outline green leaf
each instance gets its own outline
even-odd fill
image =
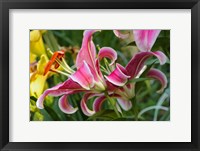
[[[61,120],[58,116],[54,110],[46,105],[44,105],[44,108],[54,121],[60,121]]]
[[[60,121],[60,119],[54,110],[45,104],[44,103],[44,108],[45,110],[50,116],[54,121]],[[30,96],[30,99],[36,102],[37,100],[38,99],[33,96]]]
[[[133,118],[118,118],[116,119],[112,120],[114,121],[135,121],[135,119]]]
[[[128,42],[127,46],[136,46],[136,45],[135,41],[133,41],[129,43]]]
[[[129,80],[128,83],[133,83],[142,82],[147,80],[151,80],[151,78],[135,78],[137,79]]]
[[[33,116],[33,121],[43,121],[44,120],[44,116],[39,112],[35,112]]]
[[[49,32],[45,32],[43,35],[44,40],[47,46],[47,48],[51,48],[49,49],[54,52],[54,51],[58,51],[59,50],[59,46],[56,39],[55,38],[52,31],[47,31]]]
[[[30,96],[30,99],[36,102],[37,100],[37,98],[33,96]]]
[[[102,110],[96,113],[92,116],[87,119],[89,121],[94,120],[92,121],[98,120],[96,121],[103,120],[101,121],[113,120],[118,118],[116,114],[113,110]]]
[[[164,113],[163,116],[158,120],[161,121],[169,121],[170,119],[170,110],[166,112],[165,111],[165,115]]]

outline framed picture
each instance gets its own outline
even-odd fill
[[[108,150],[112,149],[125,150],[200,150],[199,137],[199,98],[198,94],[199,78],[199,26],[200,4],[198,0],[191,1],[187,0],[181,1],[142,1],[130,0],[124,1],[71,1],[31,0],[27,1],[19,0],[2,0],[0,4],[1,14],[1,39],[0,44],[1,48],[0,55],[2,61],[0,67],[1,83],[1,98],[0,102],[1,110],[1,150]]]

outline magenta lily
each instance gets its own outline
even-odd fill
[[[128,81],[136,77],[142,69],[146,60],[150,57],[154,56],[157,57],[160,62],[160,64],[164,64],[166,61],[166,57],[161,51],[149,52],[154,43],[159,33],[151,34],[155,32],[150,32],[151,36],[148,34],[144,34],[144,32],[136,32],[137,36],[139,37],[136,43],[141,46],[137,47],[143,51],[134,56],[127,65],[128,66],[124,67],[117,63],[115,69],[115,63],[117,59],[117,54],[115,50],[109,47],[104,47],[100,49],[98,55],[96,53],[96,49],[94,44],[92,40],[92,35],[98,30],[85,30],[83,37],[82,46],[77,56],[76,63],[76,71],[71,70],[66,70],[68,78],[66,81],[51,88],[44,91],[44,92],[38,99],[36,104],[38,108],[42,109],[44,108],[43,104],[44,100],[47,95],[56,96],[62,96],[59,100],[59,106],[62,111],[67,114],[71,114],[75,113],[78,109],[77,107],[73,107],[68,101],[67,96],[73,94],[83,92],[85,93],[81,101],[81,109],[85,115],[90,116],[99,111],[104,101],[108,99],[115,98],[117,99],[117,103],[112,107],[120,106],[123,110],[127,110],[131,109],[132,105],[130,100],[135,96],[134,89],[135,83],[128,83]],[[159,92],[163,91],[166,86],[167,82],[165,75],[162,72],[155,69],[151,69],[148,73],[147,76],[155,79],[160,81],[162,86]],[[110,66],[114,66],[114,70],[110,69],[112,71],[107,71],[107,75],[102,74],[100,66],[100,62],[104,57],[111,60]],[[93,110],[90,110],[87,106],[87,102],[91,97],[96,97],[93,106]],[[69,68],[68,64],[66,68]]]

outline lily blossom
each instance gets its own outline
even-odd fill
[[[47,95],[56,96],[61,96],[58,104],[60,108],[64,113],[68,114],[72,114],[76,112],[78,108],[71,105],[67,99],[68,95],[83,92],[85,93],[80,103],[82,111],[85,115],[90,116],[99,111],[103,103],[108,97],[117,99],[117,104],[124,110],[129,110],[132,106],[131,99],[135,96],[134,89],[135,83],[128,83],[129,80],[136,77],[144,65],[144,62],[150,57],[154,56],[158,58],[160,62],[160,64],[164,64],[166,61],[166,57],[163,53],[159,51],[155,52],[151,52],[147,51],[136,54],[129,62],[126,67],[121,66],[120,64],[116,64],[116,68],[107,75],[102,74],[100,66],[100,62],[103,58],[107,58],[111,60],[110,65],[115,66],[115,62],[117,59],[117,54],[115,50],[108,47],[104,47],[100,49],[98,54],[96,54],[96,49],[94,44],[92,40],[92,35],[99,30],[86,30],[83,35],[83,39],[81,48],[77,56],[76,63],[76,71],[72,70],[66,63],[62,57],[58,57],[59,51],[56,56],[54,53],[54,58],[52,62],[48,63],[46,72],[51,71],[51,67],[54,62],[59,64],[63,66],[66,71],[65,75],[69,78],[64,82],[57,85],[51,88],[45,90],[43,94],[38,98],[37,103],[37,107],[41,109],[44,108],[43,104],[44,100]],[[166,80],[165,75],[160,72],[156,70],[149,71],[147,76],[154,78],[160,81],[162,85],[161,92],[166,86]],[[87,102],[91,97],[96,97],[93,106],[93,110],[90,110],[87,106]],[[156,38],[150,35],[149,38]]]
[[[37,103],[37,107],[41,109],[44,108],[43,103],[44,100],[47,95],[58,96],[63,95],[66,97],[62,97],[59,101],[59,106],[62,111],[66,113],[71,114],[75,112],[76,108],[72,109],[68,101],[67,96],[68,95],[80,92],[87,92],[83,98],[81,102],[81,107],[83,111],[87,114],[89,109],[85,107],[87,102],[83,99],[88,96],[89,93],[93,94],[98,93],[102,93],[106,88],[105,80],[104,79],[100,70],[99,61],[96,57],[96,50],[92,40],[92,34],[97,31],[95,30],[88,30],[84,32],[84,35],[82,45],[77,57],[76,62],[77,71],[73,72],[72,72],[68,70],[66,70],[68,77],[68,79],[63,83],[57,85],[49,89],[45,90],[43,94],[38,98]],[[102,59],[105,56],[112,59],[112,58],[115,59],[116,53],[113,49],[103,48],[102,47],[102,52],[100,49],[100,55]],[[61,63],[58,59],[56,55],[52,55],[56,57],[56,59],[53,57],[53,61],[52,59],[47,65],[47,69],[44,71],[52,71],[50,67],[54,62],[58,63],[63,66],[63,64],[66,65],[66,63]],[[53,70],[53,71],[59,72],[60,71]],[[65,69],[70,67],[68,65],[66,68]]]
[[[133,98],[135,94],[134,91],[134,83],[128,84],[126,84],[128,80],[138,77],[138,76],[140,72],[143,68],[146,60],[153,56],[157,58],[159,61],[161,65],[165,64],[167,60],[166,56],[163,52],[159,51],[152,52],[150,51],[156,40],[161,30],[134,30],[133,32],[136,44],[141,52],[140,52],[136,54],[132,58],[128,63],[125,68],[118,64],[117,63],[116,68],[109,76],[105,76],[106,79],[111,83],[113,87],[112,90],[114,90],[116,95],[117,93],[120,97],[117,100],[121,107],[125,106],[127,107],[122,109],[126,110],[130,109],[132,106],[131,102],[127,100],[129,100]],[[156,92],[160,93],[166,88],[167,84],[167,79],[165,75],[160,70],[156,69],[150,69],[147,74],[147,77],[152,78],[158,80],[161,84],[161,89]],[[106,98],[105,97],[101,97],[101,99],[97,99],[94,103],[94,108],[98,111],[100,107]],[[124,36],[120,37],[120,32],[116,30],[114,30],[115,35],[120,38],[125,38]],[[120,89],[115,87],[121,87]]]

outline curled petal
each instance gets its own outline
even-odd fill
[[[114,63],[117,59],[117,54],[115,50],[109,47],[105,47],[101,48],[98,55],[99,55],[99,60],[100,60],[105,57],[110,59],[111,61],[110,65],[114,64]]]
[[[120,64],[116,64],[116,68],[109,76],[105,76],[106,79],[113,84],[117,86],[123,86],[127,81],[129,77],[130,79],[130,76],[128,76],[126,69],[122,66]]]
[[[84,60],[83,63],[81,67],[72,75],[70,77],[71,79],[79,84],[84,88],[87,90],[88,90],[92,87],[94,86],[94,78],[88,65]]]
[[[151,51],[152,55],[156,56],[159,60],[161,65],[165,64],[167,60],[167,58],[165,54],[163,52],[159,51],[154,51],[156,52],[152,52]]]
[[[87,64],[91,66],[93,68],[95,68],[95,64],[96,50],[94,44],[92,40],[92,35],[98,30],[87,30],[85,31],[84,32],[83,37],[82,46],[77,56],[76,61],[76,67],[79,68],[80,68],[84,60],[85,60]]]
[[[44,100],[47,95],[55,96],[59,96],[65,94],[71,94],[83,91],[84,89],[77,83],[70,79],[69,79],[63,83],[57,85],[44,91],[44,92],[38,99],[36,103],[36,105],[39,109],[43,109],[44,108],[43,104]]]
[[[129,34],[123,34],[119,31],[121,30],[113,30],[113,31],[116,36],[117,37],[123,39],[124,39],[128,38]]]
[[[138,47],[140,51],[150,51],[156,40],[161,30],[134,30],[133,32],[135,41],[137,46]]]
[[[104,96],[99,96],[101,97],[97,97],[94,101],[93,106],[94,111],[97,112],[101,110],[101,107],[103,103],[106,99],[106,97]]]
[[[117,101],[119,105],[120,105],[123,110],[127,111],[131,109],[132,108],[132,104],[131,101],[125,100],[124,100],[118,95],[112,95],[109,97],[117,98]],[[105,102],[106,98],[105,96],[101,96],[97,98],[96,98],[93,104],[93,108],[95,111],[96,112],[100,111],[103,103]]]
[[[131,101],[125,100],[121,98],[117,98],[117,101],[122,108],[123,110],[127,111],[131,109],[132,108],[132,104]]]
[[[150,69],[148,73],[147,74],[148,77],[153,78],[159,81],[160,81],[161,85],[161,89],[156,92],[158,93],[162,93],[163,91],[167,86],[167,79],[164,73],[157,69]]]
[[[72,106],[71,105],[68,100],[67,97],[67,95],[63,95],[59,100],[58,104],[60,109],[61,109],[61,111],[67,114],[71,114],[75,113],[78,109],[77,107],[75,108]]]
[[[80,103],[82,111],[86,116],[91,116],[96,112],[91,110],[87,107],[87,100],[93,96],[93,94],[89,93],[88,93],[84,95],[81,101],[81,105]]]
[[[167,56],[166,58],[165,54],[160,51],[155,51],[157,52],[140,52],[135,55],[129,62],[126,67],[126,69],[128,73],[129,77],[130,75],[132,79],[133,78],[137,76],[140,71],[143,67],[145,62],[149,57],[154,56],[158,58],[160,62],[160,64],[165,64],[167,60]]]

